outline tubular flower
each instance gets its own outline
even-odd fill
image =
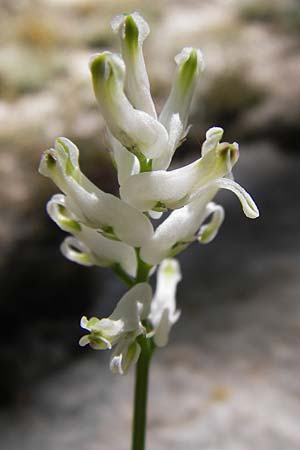
[[[43,155],[39,169],[41,174],[52,179],[55,183],[66,195],[66,204],[75,214],[78,218],[80,222],[88,226],[99,230],[105,235],[121,240],[135,247],[139,247],[150,237],[153,232],[153,228],[150,221],[142,214],[133,207],[123,202],[118,198],[102,191],[83,175],[80,169],[78,160],[79,152],[76,146],[70,141],[64,138],[56,139],[55,149],[47,150]]]
[[[145,20],[136,12],[129,14],[122,14],[115,17],[111,24],[113,31],[119,35],[121,46],[122,57],[126,66],[125,85],[125,91],[129,100],[134,108],[141,110],[156,118],[157,116],[153,100],[151,96],[149,79],[146,69],[142,48],[144,41],[150,33],[149,27]]]
[[[175,58],[177,67],[170,94],[163,108],[159,117],[160,122],[165,126],[169,134],[168,146],[167,150],[161,157],[156,159],[153,164],[153,168],[156,170],[168,168],[174,153],[180,142],[184,138],[188,131],[187,127],[189,112],[192,100],[199,77],[204,68],[204,64],[201,50],[189,47],[185,47]]]
[[[185,206],[172,212],[167,219],[160,224],[151,238],[141,249],[141,258],[149,264],[155,265],[158,264],[165,258],[176,255],[197,239],[201,243],[209,243],[216,235],[224,219],[224,210],[221,206],[209,201],[214,193],[209,191],[207,194],[202,196]],[[204,222],[211,215],[211,221],[205,225]]]
[[[152,158],[160,156],[165,150],[167,145],[168,135],[166,130],[163,125],[150,115],[143,111],[134,108],[127,97],[124,91],[125,75],[125,66],[123,61],[118,55],[107,52],[93,56],[90,63],[90,67],[95,94],[99,104],[102,113],[111,132],[127,149],[133,153],[140,153],[148,158]]]
[[[189,203],[197,198],[208,190],[217,190],[220,188],[229,189],[237,195],[242,205],[245,215],[251,218],[255,218],[259,215],[257,207],[247,192],[231,179],[227,178],[231,175],[232,168],[237,161],[239,156],[238,144],[220,143],[223,132],[220,128],[214,128],[207,131],[207,138],[203,145],[202,153],[202,157],[194,162],[184,167],[170,171],[160,171],[142,173],[132,176],[121,186],[120,190],[122,198],[129,203],[142,211],[152,210],[163,211],[169,208],[176,209],[181,207]]]
[[[224,219],[224,209],[213,201],[220,189],[230,190],[237,196],[247,217],[256,218],[259,214],[257,207],[250,195],[233,178],[232,171],[239,158],[239,147],[237,143],[222,142],[223,128],[213,127],[208,130],[198,159],[187,165],[169,170],[174,153],[189,131],[189,112],[198,81],[204,69],[203,57],[199,49],[186,47],[175,57],[176,67],[169,96],[158,116],[151,96],[149,80],[143,54],[143,44],[149,33],[149,26],[137,12],[117,16],[112,22],[112,28],[119,38],[121,55],[105,51],[91,57],[90,68],[94,92],[105,121],[106,142],[116,171],[120,188],[118,197],[104,192],[87,178],[80,169],[78,147],[66,138],[57,138],[54,148],[44,151],[39,168],[41,174],[51,179],[63,193],[52,196],[47,205],[47,213],[61,229],[69,234],[61,244],[61,252],[71,261],[87,266],[110,267],[130,288],[108,318],[82,318],[81,326],[89,332],[79,340],[81,346],[89,345],[95,349],[112,349],[110,367],[113,373],[124,374],[138,359],[142,348],[151,353],[155,345],[159,347],[167,344],[171,327],[179,318],[175,297],[177,285],[181,278],[179,263],[173,257],[196,241],[205,245],[215,238]],[[158,264],[157,286],[154,297],[148,281]],[[151,219],[162,219],[154,230]]]
[[[157,346],[160,347],[167,345],[170,331],[172,326],[178,319],[180,315],[180,311],[176,310],[176,290],[178,282],[181,280],[181,274],[179,264],[175,259],[165,259],[158,269],[156,290],[151,305],[151,310],[149,318],[154,328],[154,341]]]
[[[61,250],[65,257],[74,262],[87,266],[97,265],[104,267],[113,267],[118,264],[129,276],[136,276],[137,263],[136,256],[134,249],[127,244],[120,241],[109,239],[105,237],[99,232],[80,223],[78,219],[67,206],[67,197],[61,194],[55,194],[47,204],[47,212],[54,222],[63,230],[72,234],[74,237],[67,237],[63,242],[61,246]]]
[[[88,320],[84,315],[81,320],[81,327],[89,331],[89,333],[80,339],[79,343],[82,347],[88,344],[94,349],[99,350],[111,349],[116,346],[115,352],[112,354],[111,363],[111,368],[113,372],[123,374],[129,369],[130,365],[137,361],[140,351],[140,347],[136,340],[139,335],[146,335],[146,330],[142,323],[143,320],[147,318],[150,312],[150,306],[152,295],[152,291],[149,283],[139,283],[133,287],[121,298],[112,314],[107,318],[100,319],[93,317]]]

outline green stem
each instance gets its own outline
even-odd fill
[[[137,341],[141,348],[141,352],[136,365],[135,381],[134,404],[132,436],[132,450],[145,450],[147,409],[148,385],[150,361],[155,347],[151,338],[147,338],[143,336],[138,336]],[[138,265],[136,278],[135,280],[135,284],[148,281],[151,266],[144,262],[140,257],[140,250],[136,247],[136,253]],[[143,324],[148,332],[150,328],[149,324],[146,320]]]
[[[147,339],[143,337],[138,337],[138,342],[141,347],[141,353],[138,361],[136,367],[135,389],[134,398],[134,410],[132,436],[132,450],[145,450],[147,415],[147,405],[149,370],[151,358],[154,348],[151,339]]]
[[[118,265],[117,263],[112,266],[111,267],[113,271],[128,287],[132,287],[135,283],[135,281],[127,274],[126,273],[119,264]]]
[[[152,266],[144,262],[140,257],[140,249],[136,248],[136,252],[138,264],[136,280],[136,284],[139,283],[143,282],[147,282],[149,277],[149,272]]]

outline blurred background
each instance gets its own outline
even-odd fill
[[[300,0],[154,0],[150,1],[108,0],[1,0],[0,55],[0,310],[1,317],[0,372],[0,447],[4,450],[125,450],[129,448],[133,375],[113,378],[108,369],[109,354],[78,348],[80,316],[108,314],[125,289],[108,270],[80,267],[64,259],[58,250],[64,235],[45,214],[45,203],[58,188],[36,172],[42,151],[52,145],[56,136],[67,136],[80,147],[82,170],[105,191],[117,193],[118,185],[103,138],[103,122],[94,99],[88,71],[89,55],[104,49],[118,50],[117,41],[110,28],[110,21],[117,13],[138,10],[150,23],[151,33],[144,46],[155,104],[159,111],[168,94],[174,66],[174,57],[185,45],[202,48],[206,65],[193,106],[189,138],[178,151],[173,166],[182,165],[198,157],[206,129],[213,125],[225,127],[225,140],[240,142],[241,156],[235,171],[236,179],[254,196],[262,215],[255,222],[245,218],[237,201],[231,194],[219,194],[219,200],[226,208],[226,220],[216,240],[208,246],[193,245],[180,256],[183,277],[177,294],[182,316],[172,333],[170,345],[155,355],[151,377],[149,413],[149,449],[164,450],[253,450],[298,450],[300,446],[300,242],[299,225],[300,161],[299,157],[300,117]]]

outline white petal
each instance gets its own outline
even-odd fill
[[[185,48],[174,58],[177,65],[177,70],[172,85],[170,94],[162,111],[159,117],[160,122],[166,127],[169,132],[170,129],[170,124],[173,114],[179,113],[184,131],[187,125],[189,111],[192,99],[198,79],[204,68],[203,58],[200,50],[189,47]]]
[[[125,339],[120,341],[116,347],[112,355],[110,363],[110,368],[113,373],[122,375],[126,374],[131,366],[135,364],[138,360],[140,355],[141,349],[139,344],[133,340],[129,338],[130,339]]]
[[[220,188],[229,190],[233,192],[238,198],[240,202],[245,215],[249,218],[253,219],[259,217],[259,211],[254,201],[248,192],[243,188],[239,184],[232,180],[227,178],[220,178],[210,183],[206,188]],[[194,193],[193,197],[195,198],[199,195],[202,195],[203,189],[199,189],[198,191]]]
[[[109,229],[110,233],[114,233],[116,237],[130,245],[135,247],[139,247],[153,234],[153,228],[149,219],[134,208],[113,195],[105,193],[98,188],[83,175],[78,166],[75,170],[70,159],[60,145],[56,145],[56,148],[46,151],[43,156],[40,166],[40,172],[44,175],[51,178],[67,196],[66,205],[82,223],[88,226],[105,231]]]
[[[170,121],[169,130],[169,134],[168,145],[165,152],[158,158],[153,160],[152,165],[153,170],[166,170],[169,166],[176,149],[180,145],[180,141],[183,137],[184,133],[184,128],[178,113],[172,116]]]
[[[207,205],[206,210],[206,214],[212,214],[212,219],[206,224],[201,227],[198,234],[198,239],[200,243],[205,244],[210,243],[214,239],[218,232],[218,231],[224,220],[225,213],[223,207],[212,202]]]
[[[47,204],[47,210],[50,216],[58,225],[62,229],[71,233],[78,238],[81,244],[85,246],[85,254],[89,255],[89,262],[103,267],[113,266],[115,264],[119,264],[125,272],[132,276],[136,276],[137,262],[135,250],[127,244],[122,242],[106,238],[97,231],[79,223],[77,218],[68,207],[68,200],[64,195],[59,194],[53,196]],[[66,247],[66,242],[62,245],[65,252],[74,256],[74,250],[70,249],[70,245]],[[79,261],[82,265],[82,254]],[[78,251],[75,255],[78,259]],[[85,263],[86,259],[84,256],[83,260]]]
[[[105,51],[104,53],[94,56],[90,65],[95,94],[105,120],[111,132],[126,148],[134,153],[141,153],[148,158],[155,158],[160,156],[165,150],[167,146],[168,136],[167,132],[163,125],[150,115],[143,111],[134,109],[124,92],[125,68],[122,60],[118,56]]]
[[[155,210],[159,211],[160,207],[162,211],[168,208],[174,208],[182,206],[188,198],[191,191],[199,179],[199,160],[188,166],[168,172],[160,170],[153,172],[146,172],[135,175],[126,180],[119,190],[123,199],[136,208],[142,211]]]
[[[178,262],[174,259],[165,259],[159,268],[157,278],[157,286],[155,294],[152,301],[150,319],[155,330],[154,341],[157,346],[163,346],[167,344],[170,330],[172,325],[178,320],[180,313],[176,309],[176,290],[178,282],[181,280],[181,274]]]
[[[210,182],[227,174],[228,170],[228,163],[227,156],[229,152],[233,166],[238,159],[238,148],[235,144],[221,143],[214,152],[208,152],[205,156],[186,166],[178,169],[166,172],[161,170],[153,172],[146,172],[135,175],[126,180],[120,190],[122,198],[130,204],[143,211],[152,210],[163,210],[167,208],[176,209],[192,201],[193,197],[193,193]]]
[[[79,222],[77,217],[70,212],[70,210],[66,206],[66,196],[62,194],[55,194],[47,203],[46,209],[49,215],[54,222],[64,231],[69,232],[73,234],[78,233],[83,229]]]
[[[84,316],[81,318],[80,325],[81,327],[85,329],[89,329],[87,328],[88,322],[88,320],[86,316]]]
[[[153,101],[150,92],[150,87],[149,80],[145,65],[142,48],[144,42],[150,31],[148,25],[139,13],[135,12],[129,15],[123,14],[118,16],[113,19],[112,24],[113,31],[119,34],[121,44],[122,56],[126,66],[125,91],[130,101],[135,108],[146,112],[156,119],[156,113]]]
[[[160,347],[166,346],[168,344],[169,336],[172,326],[172,324],[169,318],[169,311],[166,309],[164,309],[160,317],[160,319],[154,332],[154,341],[157,346]]]
[[[61,251],[66,258],[72,261],[85,266],[93,266],[94,262],[89,250],[84,244],[77,239],[73,237],[67,237],[63,242],[60,247]]]
[[[124,322],[124,331],[131,331],[139,329],[140,325],[140,321],[146,318],[149,313],[152,296],[152,291],[151,286],[147,283],[139,283],[130,289],[121,299],[118,303],[113,313],[111,314],[110,319],[117,320],[121,318]]]
[[[81,337],[79,341],[79,345],[82,347],[83,347],[89,344],[90,340],[89,342],[89,335],[84,335],[86,336]]]
[[[156,220],[160,219],[163,214],[163,212],[151,211],[148,212],[148,213],[151,218],[155,220]]]
[[[223,135],[224,131],[222,128],[218,127],[211,127],[206,133],[206,139],[203,144],[202,146],[202,150],[201,152],[202,156],[206,155],[208,152],[216,150],[217,146],[221,140]]]
[[[143,260],[150,264],[158,264],[165,258],[172,255],[173,256],[180,250],[195,240],[195,235],[206,218],[212,211],[207,209],[207,203],[213,198],[218,189],[211,189],[193,202],[183,207],[172,212],[165,221],[160,224],[151,238],[141,249],[140,255]]]
[[[89,335],[89,344],[92,349],[97,350],[111,350],[112,346],[112,344],[107,339],[102,336],[97,337],[92,339]]]
[[[124,331],[124,322],[122,318],[121,318],[117,320],[112,320],[110,316],[109,318],[106,318],[100,319],[94,330],[92,327],[92,331],[98,331],[102,333],[105,338],[109,340],[110,344],[115,337],[118,338]]]
[[[188,132],[187,124],[190,106],[199,76],[204,67],[202,55],[200,51],[189,47],[182,50],[175,58],[178,67],[173,82],[170,95],[160,115],[159,120],[166,128],[169,134],[168,147],[164,153],[158,158],[153,161],[153,170],[167,169],[169,166],[175,151]]]
[[[86,244],[94,258],[95,264],[106,267],[107,266],[111,266],[115,264],[119,264],[125,272],[132,276],[136,276],[137,263],[135,250],[127,244],[106,238],[99,233],[86,227],[85,226],[79,235],[80,239]]]
[[[107,130],[107,140],[110,148],[112,152],[112,156],[117,168],[118,178],[119,185],[122,185],[131,175],[139,173],[140,167],[139,160],[134,154],[130,152],[111,134],[109,130]]]

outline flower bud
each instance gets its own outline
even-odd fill
[[[189,111],[191,103],[199,77],[204,68],[203,56],[200,50],[189,47],[186,47],[174,58],[177,65],[177,69],[175,75],[172,85],[170,94],[165,104],[159,117],[160,122],[169,130],[170,122],[173,115],[178,112],[184,129],[185,129],[187,125]]]
[[[112,28],[115,33],[118,33],[121,43],[121,47],[122,57],[125,63],[126,68],[125,83],[125,92],[133,107],[147,113],[156,119],[156,113],[150,90],[150,85],[148,76],[145,65],[142,48],[144,40],[146,39],[150,31],[147,23],[139,13],[117,15],[112,22]]]
[[[153,170],[166,170],[169,166],[175,151],[188,132],[187,126],[190,107],[191,103],[199,77],[204,68],[203,58],[200,50],[189,47],[182,50],[175,58],[177,69],[173,81],[170,94],[163,108],[159,117],[160,122],[166,127],[169,135],[168,146],[165,152],[158,158],[153,161]]]
[[[154,118],[147,113],[143,111],[135,109],[129,101],[124,92],[125,72],[125,65],[120,57],[109,52],[105,52],[96,55],[91,59],[90,67],[95,94],[103,116],[111,132],[122,144],[126,148],[133,153],[141,153],[148,158],[158,158],[165,150],[167,145],[168,137],[166,129]]]
[[[171,328],[178,319],[181,313],[176,308],[176,290],[178,282],[181,280],[181,275],[179,263],[174,259],[166,259],[159,267],[157,275],[157,286],[151,305],[151,312],[149,317],[154,329],[154,341],[157,346],[160,347],[167,345]]]
[[[147,318],[150,312],[150,306],[152,295],[152,289],[148,283],[139,283],[130,289],[121,299],[113,312],[108,318],[100,319],[94,317],[89,320],[84,316],[81,320],[81,327],[89,331],[90,334],[83,336],[78,343],[82,346],[89,344],[93,348],[97,350],[111,349],[116,344],[116,349],[112,355],[110,365],[111,369],[114,373],[125,374],[129,367],[137,361],[140,353],[140,347],[135,341],[137,336],[147,333],[141,321]]]

